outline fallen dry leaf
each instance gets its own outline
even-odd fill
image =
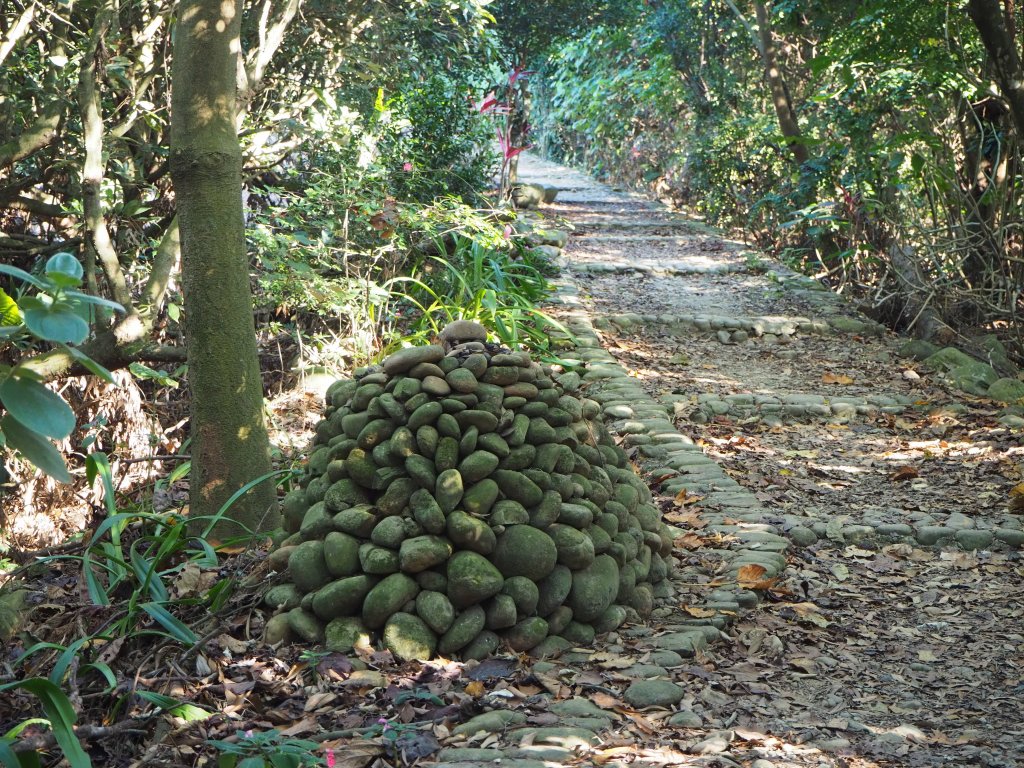
[[[825,373],[822,377],[822,382],[828,384],[850,385],[856,382],[854,379],[844,374],[839,374]]]
[[[910,480],[919,477],[919,472],[915,467],[909,466],[902,466],[897,468],[895,472],[890,475],[890,479],[897,482]]]
[[[777,578],[767,577],[767,569],[763,566],[751,563],[741,567],[737,573],[737,585],[744,589],[761,590],[771,589],[777,582]]]
[[[684,488],[678,492],[674,498],[675,503],[679,506],[685,506],[695,504],[701,501],[703,497],[691,494]]]
[[[785,606],[782,613],[791,611],[799,622],[812,624],[821,627],[827,627],[831,623],[820,612],[818,606],[813,603],[807,602],[792,603]]]
[[[694,606],[685,606],[684,611],[692,616],[699,618],[706,618],[715,616],[717,612],[711,609],[702,608]]]
[[[673,543],[676,547],[686,549],[697,550],[704,546],[704,541],[702,537],[688,533],[675,539]]]
[[[1024,483],[1020,483],[1009,490],[1009,507],[1012,512],[1019,514],[1024,512]]]
[[[357,740],[345,742],[338,742],[337,746],[325,747],[325,752],[331,751],[333,758],[332,765],[336,768],[365,768],[374,760],[382,755],[384,751],[382,745],[366,740]]]

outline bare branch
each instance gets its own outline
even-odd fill
[[[34,17],[36,8],[35,3],[31,3],[24,11],[15,23],[6,37],[0,40],[0,66],[4,61],[24,34],[28,29]]]
[[[265,0],[260,15],[258,34],[258,45],[245,59],[245,86],[239,97],[239,107],[245,109],[248,103],[260,88],[265,74],[270,62],[282,43],[288,26],[297,14],[302,4],[302,0],[286,0],[284,7],[276,19],[268,26],[273,0]]]
[[[101,190],[104,174],[103,151],[103,124],[96,72],[99,47],[116,14],[116,0],[105,0],[97,11],[88,45],[81,65],[78,93],[83,125],[83,136],[86,153],[82,177],[83,207],[87,258],[98,261],[110,286],[112,297],[126,307],[131,307],[131,295],[107,229],[102,207]]]
[[[142,294],[139,311],[148,322],[152,324],[152,320],[158,314],[163,302],[170,276],[180,257],[180,239],[177,216],[175,217],[165,233],[158,247],[148,280]]]

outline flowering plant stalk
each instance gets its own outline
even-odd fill
[[[527,80],[534,72],[517,65],[509,73],[507,83],[502,85],[504,100],[497,96],[495,90],[489,91],[480,102],[473,102],[474,109],[481,114],[490,115],[496,118],[495,131],[502,160],[500,170],[498,188],[498,200],[504,200],[509,197],[512,183],[515,179],[515,158],[522,152],[529,149],[533,146],[524,143],[529,132],[529,126],[525,119],[525,106],[528,100]]]

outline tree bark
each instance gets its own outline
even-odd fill
[[[215,514],[238,488],[270,471],[269,444],[263,420],[263,401],[244,236],[241,177],[242,158],[236,127],[236,81],[240,52],[241,0],[181,0],[175,40],[172,76],[171,173],[175,189],[182,250],[182,281],[192,403],[191,412],[192,464],[190,498],[191,516],[201,518]],[[215,534],[221,538],[249,530],[267,530],[277,524],[274,487],[265,481],[248,492],[226,513],[236,523],[220,524]]]
[[[778,63],[777,51],[771,29],[767,8],[764,2],[754,2],[760,41],[759,49],[764,65],[766,82],[768,83],[780,130],[787,146],[798,165],[803,165],[809,158],[808,151],[803,139],[785,80]]]
[[[1018,136],[1024,137],[1024,68],[1017,50],[1012,28],[1008,27],[999,0],[969,0],[968,12],[991,59],[995,72],[996,80],[1009,107]]]
[[[945,321],[941,313],[930,303],[935,294],[928,287],[929,280],[923,275],[911,252],[896,244],[889,248],[889,260],[898,283],[902,304],[902,314],[907,323],[907,328],[919,338],[946,346],[958,335]]]
[[[92,275],[91,267],[99,263],[109,285],[112,298],[127,309],[131,304],[131,294],[110,237],[103,210],[102,187],[104,176],[103,143],[103,124],[100,95],[97,86],[97,57],[105,35],[110,27],[116,13],[116,0],[105,0],[97,10],[88,46],[81,64],[78,94],[83,126],[83,139],[85,154],[82,175],[83,218],[88,272]],[[90,290],[95,291],[95,285],[90,285]],[[105,318],[105,312],[97,314]]]

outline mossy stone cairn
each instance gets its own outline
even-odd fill
[[[461,321],[442,331],[441,344],[406,348],[328,388],[326,417],[317,425],[314,447],[300,485],[283,501],[287,537],[271,557],[288,581],[268,589],[264,602],[277,613],[267,622],[267,640],[297,640],[343,652],[378,637],[399,659],[426,658],[434,653],[480,659],[504,645],[518,651],[554,652],[647,616],[653,606],[653,585],[667,577],[672,540],[646,487],[596,418],[600,407],[579,394],[580,376],[571,372],[555,376],[523,352],[511,352],[487,343],[483,327]]]

